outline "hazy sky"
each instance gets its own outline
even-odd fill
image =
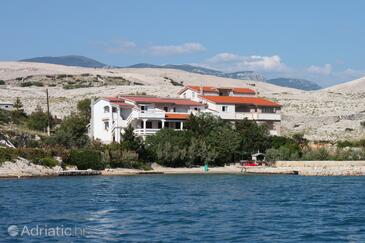
[[[74,54],[87,56],[107,64],[124,66],[142,62],[157,64],[195,64],[225,71],[237,71],[252,70],[261,72],[270,77],[284,76],[310,79],[324,86],[330,84],[354,79],[365,75],[365,1],[359,0],[346,1],[342,0],[304,0],[300,1],[288,0],[263,1],[225,0],[168,0],[160,1],[144,0],[106,0],[64,0],[60,1],[38,0],[0,0],[0,60],[15,60],[39,56],[54,56]]]

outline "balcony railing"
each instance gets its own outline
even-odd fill
[[[249,120],[281,120],[281,115],[276,113],[263,113],[251,112],[253,113],[247,112],[236,112],[232,113],[226,112],[223,112],[219,113],[219,115],[222,119],[233,120],[242,120],[247,118]]]
[[[134,133],[137,135],[152,135],[158,132],[161,129],[149,129],[145,128],[147,129],[134,129]]]

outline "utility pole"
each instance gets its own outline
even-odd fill
[[[48,117],[47,132],[48,136],[50,136],[51,120],[50,113],[49,100],[48,87],[46,90],[47,106],[47,113]]]

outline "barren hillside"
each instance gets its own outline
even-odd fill
[[[5,80],[6,85],[0,86],[0,101],[14,101],[16,97],[20,97],[24,104],[27,112],[31,112],[38,104],[44,107],[45,103],[45,86],[49,88],[52,114],[62,117],[73,111],[78,100],[87,97],[111,96],[121,94],[132,94],[143,93],[161,96],[176,96],[177,91],[184,85],[192,84],[198,85],[235,86],[255,88],[262,95],[280,102],[283,106],[282,110],[283,116],[283,134],[291,134],[297,132],[304,132],[307,138],[314,140],[337,140],[362,138],[365,134],[365,129],[360,125],[360,121],[365,121],[365,93],[361,90],[365,85],[361,86],[361,81],[355,81],[351,84],[342,84],[349,90],[356,90],[360,92],[346,92],[341,88],[331,88],[326,90],[307,92],[278,86],[261,82],[246,81],[191,73],[172,69],[129,68],[125,69],[105,69],[70,67],[58,65],[35,63],[11,62],[0,62],[0,80]]]

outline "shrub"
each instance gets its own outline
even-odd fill
[[[77,104],[77,109],[79,114],[83,117],[84,117],[87,122],[89,122],[91,117],[91,99],[87,98],[80,100]]]
[[[16,158],[17,157],[16,153],[14,149],[6,148],[4,148],[0,147],[0,164],[6,161],[10,161]]]
[[[41,165],[46,167],[50,167],[51,168],[57,166],[59,164],[57,160],[51,157],[44,157],[46,158],[36,159],[32,161],[35,164]]]
[[[28,87],[33,86],[42,87],[44,86],[43,83],[36,81],[26,81],[28,82],[23,82],[19,85],[22,87]]]
[[[4,80],[0,80],[0,85],[5,85],[6,84]]]
[[[67,148],[73,148],[77,147],[78,148],[84,147],[89,143],[89,139],[86,134],[87,130],[87,121],[82,117],[74,114],[70,116],[65,118],[62,122],[60,126],[51,137],[46,140],[46,144],[51,145],[59,145],[63,146]]]
[[[70,155],[67,161],[64,161],[68,164],[71,165],[75,165],[81,170],[91,169],[96,170],[100,170],[105,168],[104,162],[103,164],[102,161],[102,157],[100,152],[98,151],[91,150],[87,149],[75,149],[71,150]]]
[[[318,148],[320,149],[312,149],[304,151],[303,154],[302,159],[305,160],[327,160],[331,159],[330,155],[327,149],[323,148]]]
[[[45,152],[45,150],[36,148],[20,148],[16,150],[19,157],[22,157],[31,161],[34,161],[48,156],[47,155]]]
[[[361,121],[363,122],[360,122],[360,125],[365,128],[365,121]]]
[[[12,121],[12,113],[9,111],[0,109],[0,124],[9,123]]]
[[[47,128],[48,124],[48,115],[45,111],[44,113],[42,109],[40,106],[37,106],[36,110],[33,112],[31,114],[28,118],[26,122],[27,127],[30,129],[41,131],[43,131]]]

